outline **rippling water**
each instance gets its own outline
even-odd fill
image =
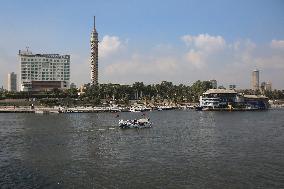
[[[153,128],[136,130],[137,129],[122,130],[117,127],[118,118],[113,114],[109,113],[89,114],[69,114],[47,115],[25,114],[0,114],[0,188],[154,188],[270,188],[284,188],[284,110],[272,110],[260,112],[206,112],[184,111],[155,111],[146,113],[153,123]],[[120,118],[127,119],[141,117],[141,113],[120,113]]]

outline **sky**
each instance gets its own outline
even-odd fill
[[[0,0],[0,85],[7,89],[7,73],[12,72],[20,73],[20,63],[17,54],[19,50],[27,47],[34,53],[48,53],[67,54],[71,55],[71,79],[77,86],[90,82],[90,36],[93,26],[93,16],[96,16],[96,28],[99,35],[99,83],[110,83],[130,84],[136,81],[141,81],[147,84],[159,83],[165,80],[177,84],[181,83],[190,85],[197,80],[205,80],[216,79],[218,84],[226,87],[230,84],[235,84],[239,88],[251,88],[251,72],[255,69],[260,69],[260,81],[271,82],[273,89],[284,89],[284,0],[278,0],[142,0],[47,0]]]

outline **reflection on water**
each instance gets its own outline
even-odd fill
[[[283,188],[284,163],[283,159],[284,149],[284,124],[283,110],[276,111],[254,112],[206,112],[184,111],[170,111],[146,112],[154,124],[152,129],[136,129],[122,130],[117,127],[118,119],[133,119],[141,117],[141,113],[120,113],[117,119],[115,114],[106,113],[42,115],[30,114],[0,114],[0,188],[154,188]]]

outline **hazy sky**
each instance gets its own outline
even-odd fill
[[[96,15],[96,27],[99,34],[99,83],[129,83],[140,81],[147,83],[157,83],[164,80],[180,83],[189,84],[197,80],[204,80],[215,79],[225,87],[229,84],[236,84],[238,88],[250,88],[251,75],[252,69],[260,69],[260,81],[271,81],[273,88],[284,89],[284,0],[278,0],[148,0],[18,0],[0,0],[0,84],[6,88],[7,73],[13,71],[19,74],[19,62],[17,54],[19,49],[24,49],[28,46],[33,53],[55,53],[71,55],[71,81],[78,85],[90,82],[90,67],[89,63],[90,49],[90,35],[93,25],[93,16]]]

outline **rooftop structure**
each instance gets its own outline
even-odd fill
[[[253,99],[268,99],[268,97],[261,95],[244,95],[244,98]]]
[[[207,94],[234,94],[238,93],[234,90],[226,89],[210,89],[208,90],[204,93],[202,93],[206,95]]]
[[[21,67],[21,84],[20,91],[43,91],[50,90],[54,88],[65,89],[69,88],[70,74],[70,55],[48,54],[32,54],[32,52],[28,50],[24,51],[19,50],[19,54]]]

